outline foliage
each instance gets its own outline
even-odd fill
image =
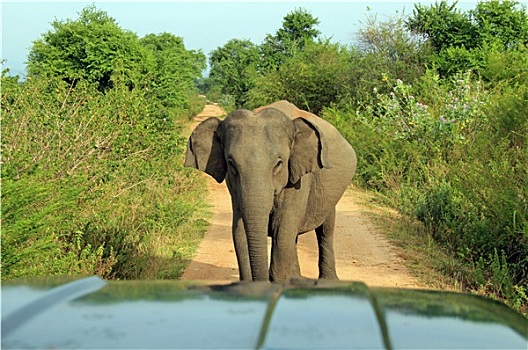
[[[314,27],[320,22],[308,12],[301,8],[287,14],[283,19],[282,27],[278,29],[274,35],[268,34],[262,44],[258,46],[247,40],[233,39],[210,53],[209,62],[211,67],[206,94],[213,100],[218,102],[222,98],[224,109],[228,110],[260,104],[263,97],[267,101],[272,97],[264,96],[259,92],[248,98],[248,93],[254,89],[257,80],[265,75],[264,82],[259,82],[260,86],[269,84],[274,76],[275,71],[293,57],[296,53],[301,52],[321,33]],[[262,98],[254,98],[259,94]]]
[[[406,30],[403,17],[389,18],[382,22],[378,21],[376,16],[369,16],[365,24],[365,28],[360,29],[357,34],[358,46],[362,52],[367,54],[381,57],[385,59],[385,64],[401,64],[418,69],[424,58],[428,58],[429,48],[419,37],[410,33]],[[402,74],[406,74],[402,71],[395,74],[398,78],[406,80]]]
[[[118,278],[177,277],[203,232],[203,222],[195,216],[202,203],[196,192],[196,180],[180,165],[185,141],[174,119],[160,119],[152,113],[143,92],[129,89],[124,83],[102,94],[96,86],[80,80],[74,88],[57,79],[34,77],[22,84],[2,79],[2,274],[2,278],[41,275],[74,274],[98,274],[104,277]]]
[[[482,48],[495,45],[499,47],[499,51],[510,50],[516,50],[528,44],[528,13],[525,5],[521,5],[516,1],[484,1],[478,3],[474,10],[469,10],[469,15],[476,28],[475,36],[477,45]]]
[[[378,80],[399,79],[411,82],[423,75],[426,60],[430,55],[429,47],[415,36],[407,32],[402,18],[391,19],[386,22],[379,23],[375,17],[370,17],[367,22],[367,26],[358,33],[358,48],[349,48],[323,40],[307,42],[302,50],[294,50],[292,56],[276,69],[259,75],[255,83],[255,87],[248,92],[249,107],[254,107],[267,104],[280,99],[286,99],[303,108],[318,114],[325,107],[333,105],[345,106],[351,103],[361,103],[375,98],[377,93],[388,92],[387,84]]]
[[[429,235],[466,266],[456,276],[460,284],[470,288],[502,297],[518,307],[526,302],[523,298],[528,280],[528,243],[527,238],[528,212],[526,179],[528,175],[526,164],[528,127],[526,116],[527,100],[526,85],[506,88],[493,94],[485,89],[483,82],[473,79],[470,73],[443,80],[433,72],[428,72],[414,87],[399,80],[389,81],[392,88],[389,94],[378,94],[373,104],[369,103],[347,112],[335,109],[326,109],[324,116],[338,127],[354,146],[359,156],[356,182],[383,193],[388,201],[402,212],[421,221]]]
[[[258,47],[248,40],[232,39],[222,47],[218,48],[210,53],[209,60],[211,66],[210,77],[214,85],[220,86],[223,94],[232,96],[234,98],[236,107],[240,107],[246,104],[246,93],[253,87],[257,74],[257,63],[259,59]]]
[[[399,79],[406,82],[411,82],[420,78],[425,73],[425,64],[430,58],[431,50],[428,44],[406,30],[403,17],[388,18],[384,21],[380,21],[374,16],[369,16],[364,27],[357,32],[357,46],[351,48],[351,63],[346,75],[348,79],[347,86],[348,90],[344,96],[346,102],[362,103],[375,98],[378,93],[390,93],[390,89],[386,82],[390,80]]]
[[[447,252],[451,252],[457,268],[445,264],[444,272],[455,277],[459,285],[504,299],[515,308],[525,308],[528,279],[528,243],[527,239],[528,212],[526,179],[528,175],[526,164],[528,128],[526,114],[528,72],[526,48],[521,39],[513,43],[500,33],[520,32],[525,14],[519,14],[512,3],[485,2],[469,13],[488,18],[488,22],[498,25],[496,13],[520,19],[502,22],[506,28],[490,30],[477,30],[480,37],[471,39],[471,43],[464,43],[467,34],[478,35],[472,31],[458,32],[467,24],[476,25],[474,21],[443,3],[438,4],[419,15],[430,36],[426,41],[437,53],[427,53],[427,46],[415,41],[419,59],[415,61],[430,67],[426,72],[399,77],[391,72],[377,71],[369,89],[373,94],[349,94],[355,98],[324,109],[324,117],[334,123],[355,147],[359,158],[356,183],[380,191],[389,203],[423,224],[423,232],[442,245]],[[361,63],[374,62],[390,55],[372,45],[373,40],[366,34],[377,33],[381,39],[384,27],[364,31],[361,49],[373,56],[355,54],[356,80],[361,77]],[[495,14],[485,12],[486,8],[496,9]],[[460,21],[451,28],[447,23]],[[376,65],[371,63],[372,71],[376,72]],[[478,75],[470,72],[477,69]]]
[[[140,39],[132,32],[121,29],[114,19],[92,5],[83,9],[76,20],[56,21],[52,23],[53,29],[34,42],[28,61],[28,76],[33,78],[58,77],[73,87],[78,81],[85,81],[96,84],[99,91],[106,92],[119,85],[124,84],[130,89],[145,89],[150,93],[145,96],[153,103],[159,103],[158,112],[160,118],[164,118],[168,115],[179,115],[194,108],[193,96],[198,92],[193,82],[201,76],[201,72],[206,66],[206,58],[201,52],[186,50],[182,39],[171,34],[163,33],[158,35],[150,34]]]
[[[309,12],[302,8],[299,8],[289,13],[283,18],[282,27],[278,29],[274,35],[267,34],[263,42],[259,47],[260,53],[262,60],[259,64],[259,70],[261,73],[276,70],[297,52],[304,50],[305,45],[313,41],[320,35],[320,31],[316,27],[319,23],[318,19],[312,16]]]
[[[456,9],[456,2],[450,5],[445,0],[428,7],[420,4],[416,4],[413,12],[413,16],[407,20],[406,24],[409,30],[423,36],[430,42],[437,53],[449,48],[482,49],[496,45],[499,50],[515,50],[528,43],[528,15],[524,6],[515,1],[491,1],[479,2],[474,9],[464,13]]]
[[[316,43],[307,43],[304,49],[296,53],[275,71],[270,72],[257,78],[255,86],[248,94],[249,106],[255,108],[282,99],[286,99],[303,109],[316,113],[320,112],[322,108],[329,105],[338,98],[344,87],[349,60],[346,52],[340,45],[331,43],[327,40]]]
[[[96,274],[111,278],[174,278],[180,274],[204,230],[204,221],[195,215],[202,210],[201,195],[196,191],[204,185],[181,166],[185,140],[180,119],[199,112],[206,102],[198,96],[194,83],[205,67],[205,56],[200,52],[186,50],[182,39],[171,34],[149,35],[140,40],[135,34],[122,29],[105,12],[88,5],[76,20],[56,21],[52,23],[53,28],[33,44],[29,57],[27,82],[21,82],[2,73],[2,261],[2,278],[56,274]]]
[[[162,33],[157,35],[153,34],[149,34],[139,40],[140,44],[147,49],[153,54],[155,61],[155,67],[149,75],[148,89],[150,98],[160,101],[162,107],[170,113],[173,110],[190,110],[193,106],[190,96],[196,95],[197,91],[194,81],[201,77],[201,73],[206,67],[206,56],[200,51],[186,50],[182,38],[173,35],[169,33]],[[201,108],[195,114],[200,112]]]
[[[415,4],[412,17],[407,20],[406,25],[411,32],[423,35],[431,44],[431,45],[437,53],[450,47],[460,47],[464,46],[468,49],[475,47],[477,43],[474,40],[476,34],[475,29],[469,17],[457,9],[456,2],[450,4],[446,1],[441,1],[429,6],[419,4]]]
[[[106,12],[98,10],[93,5],[85,8],[81,11],[77,20],[55,21],[52,24],[53,29],[34,42],[28,58],[28,76],[35,77],[58,76],[71,85],[74,81],[85,80],[95,83],[100,91],[106,91],[115,85],[115,74],[119,75],[128,87],[137,87],[145,85],[144,75],[153,69],[153,61],[151,53],[139,44],[137,36],[133,32],[121,30],[114,19],[108,16]]]
[[[431,45],[437,54],[431,62],[433,66],[437,67],[443,76],[447,76],[470,69],[479,70],[487,66],[486,53],[490,51],[494,52],[515,51],[524,47],[528,44],[528,14],[524,5],[520,5],[515,1],[489,1],[479,2],[474,9],[464,13],[456,9],[456,2],[450,5],[444,0],[428,7],[420,4],[415,4],[413,15],[406,22],[407,28],[412,32],[423,36]]]
[[[486,59],[487,65],[480,70],[480,73],[483,79],[491,86],[495,85],[500,88],[505,85],[507,86],[524,85],[528,85],[528,46],[524,46],[515,51],[497,52],[486,52]]]

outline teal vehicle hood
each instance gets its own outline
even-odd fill
[[[2,348],[121,349],[331,349],[406,349],[417,348],[526,349],[528,340],[528,319],[500,303],[473,295],[437,291],[373,288],[357,282],[293,281],[287,284],[259,283],[210,284],[203,282],[173,281],[105,281],[97,277],[80,278],[52,278],[6,281],[2,283]]]

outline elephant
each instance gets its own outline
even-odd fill
[[[287,101],[280,101],[253,111],[241,109],[234,111],[223,120],[213,117],[202,121],[192,133],[188,141],[184,166],[197,168],[208,174],[220,183],[225,179],[231,196],[233,214],[232,231],[241,280],[283,282],[292,278],[301,277],[296,245],[298,235],[315,230],[318,243],[319,256],[318,261],[319,279],[337,279],[333,244],[336,210],[336,205],[353,178],[357,162],[355,151],[334,126],[314,114],[301,110]],[[267,236],[272,237],[271,260],[268,266]]]

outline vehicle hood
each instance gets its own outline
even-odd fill
[[[283,284],[259,282],[243,282],[226,285],[203,282],[175,281],[106,281],[97,277],[79,278],[69,277],[6,281],[2,285],[2,348],[165,349],[287,349],[294,348],[331,349],[372,348],[383,349],[408,348],[515,348],[526,349],[528,338],[528,320],[518,313],[500,303],[474,295],[438,291],[383,288],[369,288],[363,283],[301,280]]]

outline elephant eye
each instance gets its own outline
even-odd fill
[[[274,175],[276,175],[281,169],[283,164],[283,160],[281,159],[279,159],[274,168]]]

